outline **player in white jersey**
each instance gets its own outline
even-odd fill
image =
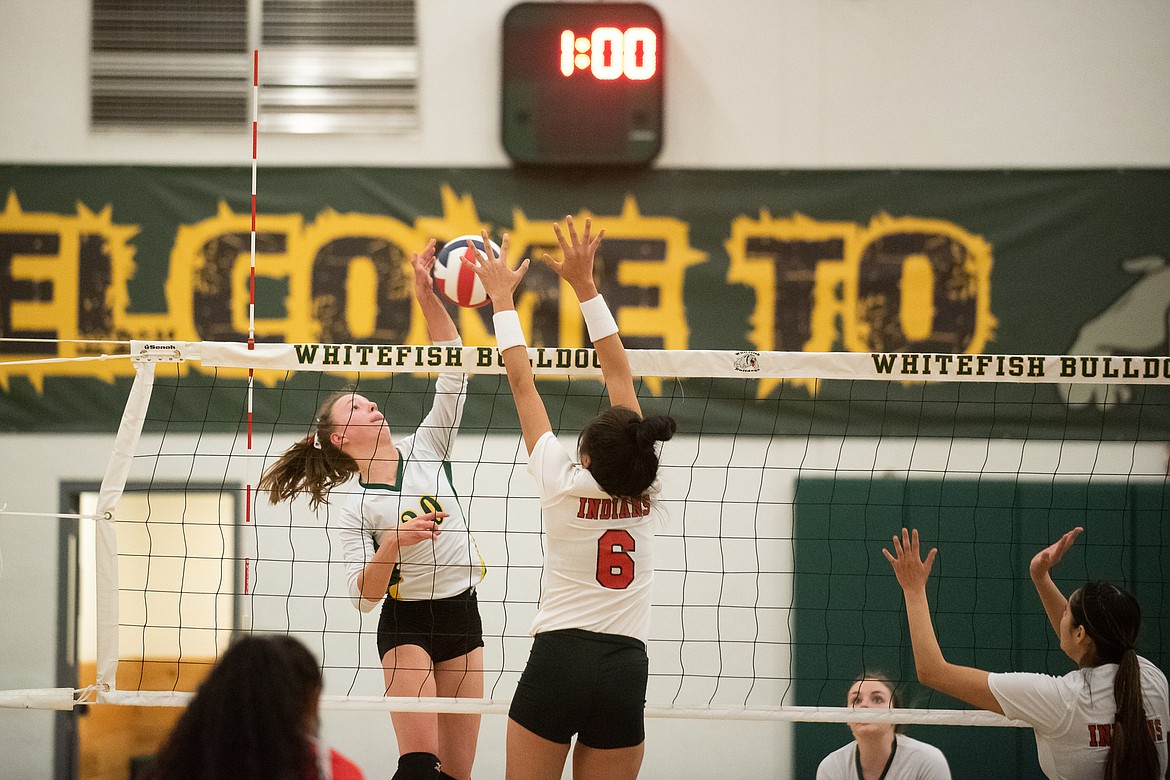
[[[903,588],[918,677],[923,684],[977,706],[1031,724],[1035,732],[1041,767],[1049,778],[1064,780],[1152,780],[1164,778],[1167,766],[1166,730],[1169,723],[1167,676],[1134,651],[1141,620],[1140,608],[1133,596],[1107,582],[1089,581],[1066,600],[1049,574],[1084,529],[1077,527],[1033,557],[1029,572],[1062,649],[1080,668],[1061,678],[1025,673],[994,674],[949,663],[944,658],[933,629],[925,587],[937,550],[933,549],[922,560],[917,530],[894,537],[894,553],[883,550]]]
[[[259,482],[273,503],[307,492],[313,509],[333,496],[342,498],[338,523],[351,601],[364,613],[382,603],[377,640],[388,696],[423,697],[483,697],[483,637],[475,589],[486,573],[451,480],[449,455],[458,429],[466,393],[466,375],[459,373],[438,376],[432,408],[414,434],[395,441],[377,404],[351,390],[330,395],[319,409],[314,432],[288,449]],[[470,778],[478,739],[480,714],[391,713],[400,756],[395,780]],[[415,294],[435,345],[461,346],[456,325],[433,290],[434,240],[421,253],[411,255]]]
[[[514,271],[507,266],[508,236],[503,236],[498,259],[490,252],[472,264],[492,301],[497,342],[504,360],[529,456],[529,470],[538,484],[546,546],[540,603],[533,627],[534,644],[509,712],[506,770],[509,779],[560,778],[574,734],[573,777],[615,779],[637,776],[644,752],[644,708],[648,674],[647,642],[653,570],[652,549],[655,528],[661,523],[657,482],[657,442],[670,439],[675,430],[674,420],[663,416],[643,418],[628,360],[614,319],[593,282],[594,257],[604,232],[592,237],[590,220],[579,238],[571,217],[566,218],[568,237],[554,224],[563,259],[543,258],[575,291],[602,370],[612,407],[585,426],[579,441],[579,462],[557,441],[535,384],[512,294],[526,271],[528,259]]]
[[[951,776],[945,757],[938,748],[900,733],[897,724],[882,722],[853,722],[848,725],[856,740],[825,756],[818,767],[815,780],[950,780]],[[850,687],[846,701],[849,707],[886,709],[903,707],[895,685],[883,674],[867,673],[857,678]]]

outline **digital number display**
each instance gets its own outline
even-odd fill
[[[561,34],[560,51],[560,71],[566,77],[570,77],[579,71],[588,71],[599,80],[613,80],[623,77],[637,81],[647,80],[653,77],[657,71],[657,34],[647,27],[635,27],[622,30],[615,27],[597,27],[587,35],[579,35],[571,30],[564,30]]]
[[[510,8],[504,19],[502,49],[502,141],[509,156],[518,163],[565,165],[625,165],[649,163],[661,150],[665,37],[662,19],[656,10],[645,3],[524,2]]]

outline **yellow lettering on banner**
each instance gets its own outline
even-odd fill
[[[168,312],[164,315],[174,326],[176,340],[246,341],[248,337],[248,315],[250,298],[251,214],[236,214],[221,200],[215,216],[190,225],[180,226],[171,254],[169,271],[165,285]],[[284,281],[289,291],[282,317],[256,319],[255,332],[257,340],[291,340],[296,332],[298,293],[306,288],[307,268],[296,263],[291,251],[302,232],[302,217],[295,215],[257,215],[256,258],[257,284],[266,279]]]
[[[760,351],[851,351],[980,353],[993,333],[995,322],[990,310],[990,276],[992,257],[989,243],[944,220],[879,215],[866,227],[844,222],[819,222],[798,214],[780,220],[763,211],[758,219],[736,218],[726,247],[731,261],[727,281],[751,287],[757,299],[749,338]],[[762,398],[778,387],[780,380],[761,380],[758,392]]]
[[[909,255],[903,260],[902,273],[899,285],[901,295],[900,306],[900,325],[907,338],[914,340],[920,340],[928,338],[932,332],[935,313],[934,298],[935,293],[934,276],[929,258],[922,254]]]
[[[777,219],[764,210],[757,218],[737,217],[729,227],[727,282],[748,287],[755,296],[747,337],[756,350],[979,354],[994,334],[995,320],[990,309],[991,247],[986,241],[945,220],[879,215],[864,226],[845,221],[819,221],[799,214]],[[78,357],[116,351],[97,340],[246,341],[249,331],[251,214],[236,214],[222,201],[213,216],[177,230],[164,285],[166,312],[132,312],[128,283],[135,274],[133,239],[140,226],[114,224],[112,205],[94,213],[79,204],[77,214],[25,213],[13,192],[0,215],[0,283],[12,288],[1,304],[0,325],[30,342],[0,347],[10,364],[0,376],[0,389],[14,376],[27,376],[39,390],[48,375],[112,378],[133,375],[130,361],[42,364],[10,362],[43,357]],[[444,240],[481,231],[474,199],[441,187],[442,216],[420,216],[413,225],[383,215],[323,211],[307,220],[299,214],[259,214],[256,223],[256,281],[258,293],[254,330],[257,340],[307,344],[423,344],[429,337],[415,297],[410,257],[431,237]],[[629,348],[681,350],[692,346],[683,289],[689,268],[705,261],[706,254],[690,245],[689,223],[672,217],[643,215],[631,195],[616,215],[575,214],[579,229],[587,218],[606,231],[594,270]],[[589,346],[575,294],[540,258],[560,256],[550,220],[531,220],[517,209],[512,216],[510,261],[534,260],[516,295],[518,313],[531,345],[565,351]],[[494,345],[490,327],[491,307],[453,310],[465,345]],[[350,375],[382,360],[381,352],[361,346],[336,355],[336,367]],[[757,384],[760,396],[771,394],[781,381],[764,379]],[[728,320],[704,311],[693,319],[721,326]],[[722,349],[736,349],[742,334],[732,331]],[[646,378],[645,387],[661,393],[661,379]]]
[[[707,254],[689,245],[689,224],[673,217],[649,217],[641,215],[633,196],[626,198],[620,218],[602,217],[597,219],[606,231],[606,240],[625,238],[650,238],[663,240],[666,251],[659,257],[652,256],[641,259],[621,257],[616,276],[623,285],[657,291],[658,306],[623,307],[614,313],[622,333],[630,337],[645,336],[660,338],[666,350],[688,349],[690,333],[686,318],[683,289],[687,269],[706,260]]]
[[[9,194],[0,217],[0,250],[9,255],[8,278],[0,282],[13,288],[5,317],[10,325],[6,337],[36,339],[99,339],[128,338],[113,330],[124,320],[128,298],[126,283],[134,272],[134,251],[129,242],[139,231],[138,226],[114,225],[110,206],[96,213],[79,203],[76,215],[23,211],[15,192]],[[0,373],[0,389],[8,391],[11,376],[25,376],[39,393],[47,376],[73,376],[79,374],[108,381],[134,373],[129,361],[98,361],[86,363],[12,364]],[[0,345],[0,356],[5,361],[32,360],[42,358],[72,358],[118,353],[117,344],[83,344],[67,341],[47,344],[30,341]]]
[[[364,256],[353,257],[345,280],[346,299],[348,304],[346,313],[348,329],[357,340],[367,340],[374,335],[377,319],[377,270],[372,259]]]
[[[858,233],[857,225],[847,222],[820,222],[798,214],[778,220],[763,210],[758,219],[740,217],[734,220],[726,246],[730,260],[728,281],[749,286],[755,292],[755,307],[751,317],[749,338],[759,351],[832,351],[839,340],[839,321],[847,316],[844,305],[844,248]],[[777,379],[761,379],[758,388],[759,397],[765,397],[783,382]],[[815,380],[793,380],[800,384],[815,390]]]
[[[844,263],[846,270],[845,304],[851,316],[844,318],[843,344],[848,351],[904,351],[962,353],[980,353],[993,335],[996,321],[990,310],[990,276],[993,263],[990,245],[983,239],[946,220],[891,216],[882,214],[871,220],[846,247]],[[914,289],[905,292],[900,286],[907,280]],[[915,266],[906,277],[907,262]]]
[[[543,260],[545,253],[560,260],[559,247],[556,242],[551,220],[531,220],[517,209],[513,214],[513,225],[509,233],[510,252],[509,263],[514,267],[524,259],[531,259],[529,269],[515,294],[515,305],[523,330],[531,347],[579,347],[584,345],[584,331],[575,294]],[[494,344],[494,337],[487,334],[485,343]],[[484,313],[490,313],[490,304]],[[538,375],[539,380],[546,375]]]
[[[600,292],[606,299],[627,345],[633,348],[644,342],[648,348],[688,349],[690,335],[685,312],[683,289],[687,268],[704,261],[707,255],[689,245],[689,224],[671,217],[650,217],[642,215],[633,196],[626,198],[620,216],[599,215],[586,211],[573,216],[578,232],[583,231],[585,219],[591,219],[594,231],[604,228],[606,234],[595,260]],[[517,310],[532,346],[575,348],[589,346],[575,292],[540,260],[546,252],[558,261],[563,259],[553,231],[553,221],[533,221],[517,211],[511,236],[513,263],[526,256],[534,261],[517,293]],[[644,385],[654,394],[661,393],[662,378],[647,377]]]
[[[295,323],[308,342],[345,343],[366,339],[379,343],[426,343],[427,333],[413,293],[414,275],[409,256],[425,247],[427,236],[416,228],[391,217],[326,210],[306,227],[294,252],[298,265],[309,269],[306,318]],[[366,277],[372,286],[362,291],[351,284],[353,274]]]

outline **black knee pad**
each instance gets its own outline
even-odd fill
[[[436,755],[425,752],[412,752],[400,756],[396,773],[392,776],[392,780],[436,780],[441,777],[440,762]]]

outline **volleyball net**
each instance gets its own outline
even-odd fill
[[[662,503],[669,515],[656,543],[648,716],[807,721],[896,720],[902,722],[1006,725],[1001,716],[957,709],[955,701],[924,692],[914,710],[863,712],[843,708],[848,683],[866,670],[915,679],[900,590],[880,550],[902,526],[919,528],[926,545],[940,548],[929,592],[940,641],[949,661],[989,669],[1057,670],[1060,651],[1027,576],[1031,555],[1077,524],[1088,530],[1055,574],[1071,588],[1090,576],[1123,582],[1144,604],[1143,650],[1155,657],[1168,653],[1166,572],[1170,570],[1170,493],[1166,486],[1170,414],[1170,358],[1135,357],[629,350],[644,413],[674,415],[679,433],[662,447]],[[92,521],[93,603],[79,630],[94,632],[95,684],[84,689],[4,692],[0,704],[64,709],[80,702],[181,706],[196,682],[240,631],[296,635],[322,660],[326,683],[323,706],[333,708],[505,712],[529,651],[543,558],[540,512],[502,363],[494,347],[133,342],[130,350],[136,373],[102,485],[81,512]],[[489,573],[477,590],[486,643],[484,700],[387,699],[375,641],[378,613],[362,614],[350,602],[337,530],[338,501],[311,512],[304,498],[272,506],[255,488],[261,474],[290,444],[311,432],[316,409],[330,392],[347,387],[377,402],[396,438],[412,433],[429,409],[438,371],[470,373],[465,410],[451,460],[453,482]],[[553,427],[572,451],[581,427],[608,403],[593,350],[534,348],[529,353]]]

